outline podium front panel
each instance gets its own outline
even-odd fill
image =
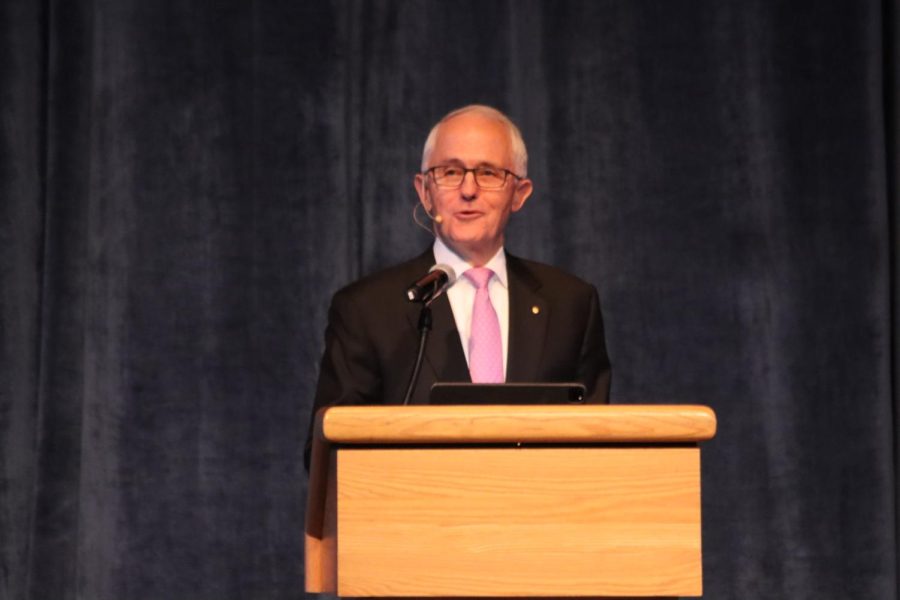
[[[337,592],[347,597],[514,596],[698,596],[702,594],[700,487],[700,454],[696,445],[640,447],[409,447],[381,448],[346,446],[336,450],[337,508]]]

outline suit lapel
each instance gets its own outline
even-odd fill
[[[426,358],[435,376],[435,381],[444,381],[465,382],[470,381],[470,377],[460,338],[450,304],[447,296],[443,295],[431,304],[433,323],[433,327],[426,351]]]
[[[509,288],[509,324],[507,382],[532,382],[537,381],[547,333],[551,307],[539,292],[541,285],[521,260],[507,254],[507,265]]]

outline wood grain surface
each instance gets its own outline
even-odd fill
[[[555,448],[359,449],[350,447],[338,451],[337,547],[338,593],[342,596],[653,596],[700,595],[702,591],[699,450],[695,448]]]
[[[538,443],[613,442],[698,442],[713,438],[716,430],[716,418],[712,410],[703,406],[615,405],[527,406],[361,406],[335,407],[323,412],[320,433],[331,443],[356,444],[479,443],[529,442]]]

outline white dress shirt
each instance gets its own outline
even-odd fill
[[[476,287],[469,279],[463,276],[464,272],[473,267],[455,253],[437,236],[432,250],[437,264],[444,264],[451,267],[457,276],[457,281],[446,291],[460,337],[467,364],[469,360],[469,342]],[[491,302],[498,317],[502,344],[504,378],[507,367],[509,319],[509,299],[507,270],[505,252],[502,247],[484,266],[495,272],[489,281],[488,288]]]

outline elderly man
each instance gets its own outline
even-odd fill
[[[488,106],[472,105],[450,112],[430,131],[423,153],[421,172],[415,175],[414,184],[423,208],[433,221],[435,244],[419,257],[356,282],[338,292],[333,298],[313,415],[321,407],[336,404],[395,404],[403,401],[417,352],[419,307],[408,302],[403,291],[434,264],[450,265],[459,276],[455,284],[432,304],[433,330],[426,349],[424,365],[411,397],[411,404],[426,403],[433,382],[581,382],[586,386],[588,403],[608,401],[610,370],[597,291],[592,285],[552,267],[514,257],[504,252],[504,232],[511,214],[520,210],[534,190],[527,176],[527,152],[518,128],[502,113]]]

